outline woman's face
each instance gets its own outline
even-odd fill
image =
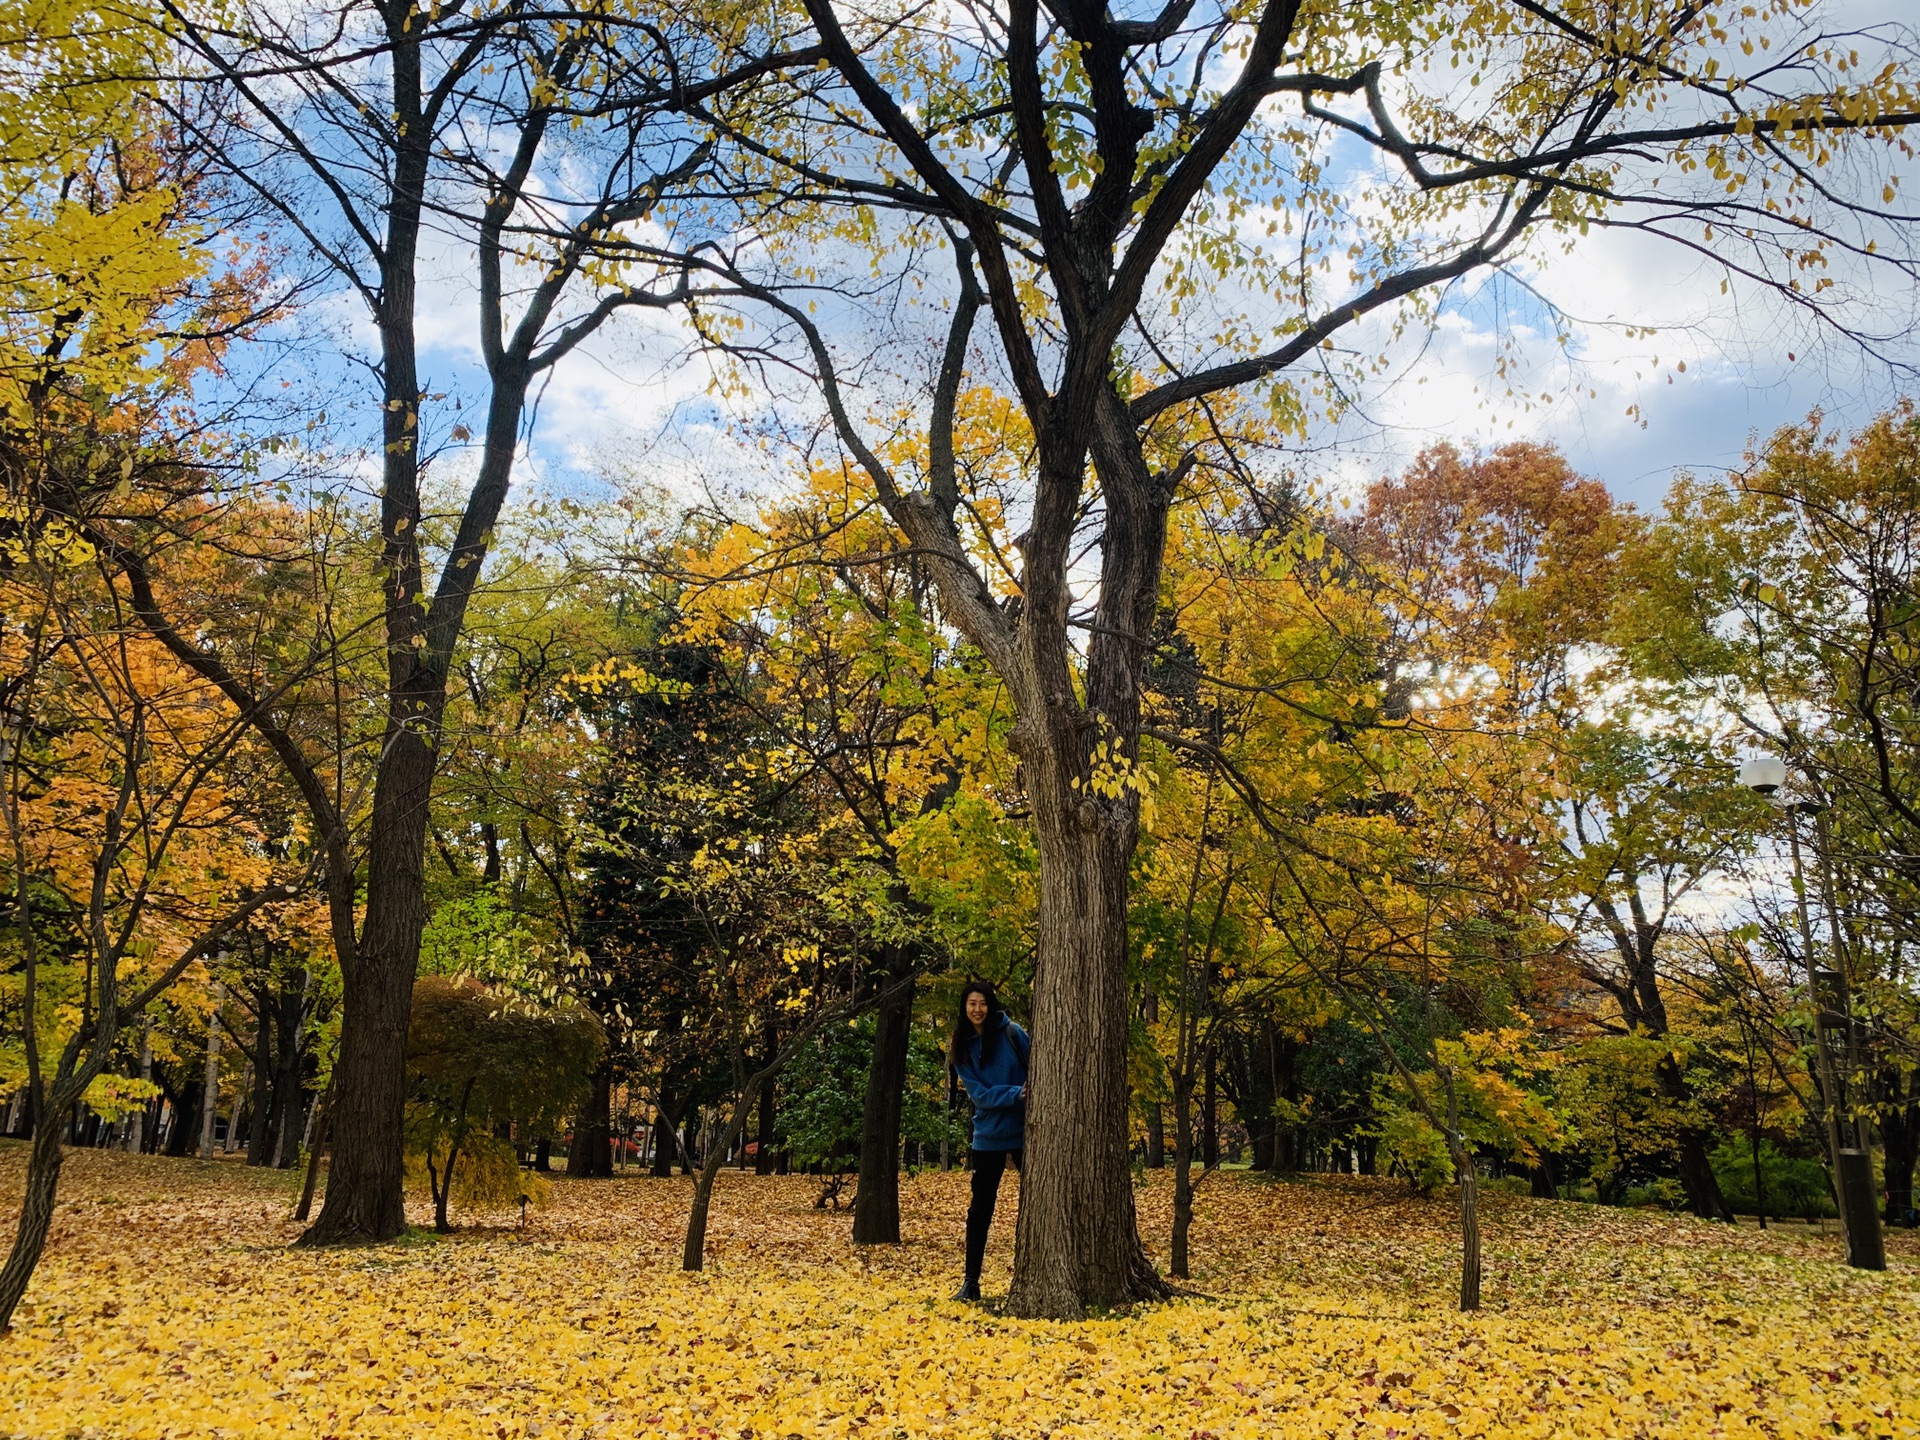
[[[989,1007],[985,995],[976,990],[968,993],[965,1002],[965,1012],[969,1021],[977,1030],[983,1027],[989,1015]]]

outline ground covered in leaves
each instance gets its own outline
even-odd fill
[[[1497,1194],[1486,1198],[1486,1310],[1466,1318],[1452,1310],[1454,1219],[1446,1200],[1417,1201],[1396,1181],[1213,1175],[1200,1190],[1194,1286],[1210,1295],[1075,1324],[1024,1322],[953,1302],[966,1177],[931,1173],[902,1181],[908,1243],[896,1250],[855,1250],[846,1214],[813,1209],[813,1181],[723,1176],[705,1275],[677,1270],[689,1181],[561,1182],[550,1212],[390,1246],[324,1254],[290,1251],[292,1179],[232,1165],[77,1152],[68,1164],[51,1249],[0,1352],[0,1437],[546,1437],[1112,1437],[1775,1436],[1920,1435],[1920,1245],[1898,1233],[1887,1275],[1853,1273],[1838,1263],[1836,1233],[1794,1224],[1767,1232]],[[986,1277],[989,1297],[1005,1292],[1012,1229],[1010,1176]],[[1140,1199],[1150,1245],[1168,1231],[1168,1187],[1153,1176]],[[0,1145],[0,1205],[16,1212],[25,1150]]]

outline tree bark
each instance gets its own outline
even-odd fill
[[[14,1240],[4,1267],[0,1267],[0,1335],[5,1333],[42,1254],[50,1228],[64,1155],[60,1140],[60,1125],[36,1125],[30,1148],[25,1187]]]
[[[1530,1184],[1530,1194],[1535,1198],[1556,1200],[1560,1198],[1547,1156],[1543,1153],[1540,1157],[1539,1163],[1530,1168],[1529,1174]]]
[[[417,249],[431,154],[431,129],[423,110],[422,46],[409,16],[387,16],[390,80],[396,126],[375,321],[379,333],[382,391],[381,517],[387,709],[365,855],[366,905],[362,930],[350,954],[342,953],[342,1024],[335,1070],[332,1156],[322,1213],[297,1243],[305,1246],[389,1240],[403,1233],[405,1050],[421,934],[426,920],[424,858],[437,739],[445,692],[445,671],[433,666],[457,635],[464,604],[449,618],[422,614],[418,421],[421,398],[415,329]],[[495,429],[502,396],[495,384],[482,466],[497,466]],[[454,545],[458,561],[474,517],[471,498]],[[430,634],[429,620],[451,621],[451,636]],[[348,880],[329,872],[329,889],[337,900]],[[476,571],[484,551],[466,558]]]
[[[1680,1176],[1691,1213],[1701,1218],[1734,1223],[1734,1216],[1722,1193],[1709,1158],[1706,1133],[1694,1127],[1685,1127],[1679,1133],[1678,1153]]]
[[[199,1131],[199,1156],[205,1161],[214,1156],[216,1119],[219,1095],[219,1063],[221,1027],[219,1013],[224,996],[223,985],[217,980],[213,987],[213,1009],[209,1016],[202,1091],[202,1107]]]
[[[294,973],[282,989],[276,1011],[276,1061],[271,1102],[275,1140],[271,1162],[275,1168],[291,1168],[298,1158],[301,1137],[299,1131],[305,1093],[301,1076],[305,1058],[300,1031],[306,1016],[307,977],[303,970]]]
[[[377,774],[368,849],[366,922],[356,951],[343,976],[342,1025],[334,1073],[333,1146],[322,1213],[296,1244],[306,1246],[387,1241],[405,1232],[403,1118],[406,1091],[405,1050],[421,934],[425,924],[424,853],[434,754],[409,717],[417,708],[409,696],[397,694],[390,710],[387,754]]]
[[[594,1073],[589,1095],[574,1125],[565,1172],[570,1178],[611,1178],[613,1172],[611,1154],[611,1107],[612,1075],[610,1066],[604,1062]]]
[[[251,1058],[253,1071],[252,1084],[251,1118],[247,1137],[246,1164],[251,1167],[266,1165],[271,1157],[274,1112],[273,1099],[274,1069],[273,1063],[274,1009],[272,990],[268,982],[255,988],[255,1045]]]
[[[854,1207],[852,1238],[856,1244],[898,1244],[900,1240],[899,1189],[900,1132],[911,1032],[913,989],[910,984],[895,1001],[877,1011],[875,1037],[864,1106],[858,1185]]]
[[[172,1098],[173,1109],[161,1153],[169,1157],[184,1158],[193,1152],[197,1134],[197,1124],[203,1108],[202,1101],[203,1083],[195,1079],[184,1084],[177,1098]]]
[[[1220,1159],[1218,1119],[1217,1049],[1210,1041],[1205,1052],[1202,1161],[1205,1169],[1212,1170],[1218,1167]],[[1210,985],[1207,993],[1213,993]]]
[[[1145,1166],[1149,1169],[1164,1168],[1166,1163],[1165,1122],[1161,1102],[1156,1098],[1148,1098],[1141,1103],[1145,1128]],[[1156,1025],[1159,1018],[1159,1001],[1157,993],[1149,986],[1143,997],[1141,1009],[1142,1019],[1149,1028]]]
[[[744,1130],[746,1114],[752,1101],[753,1089],[749,1089],[740,1096],[722,1136],[709,1138],[707,1151],[699,1172],[683,1250],[683,1271],[699,1271],[704,1269],[704,1250],[713,1187],[731,1144]]]
[[[1481,1275],[1481,1242],[1477,1209],[1477,1180],[1471,1156],[1455,1158],[1459,1181],[1459,1195],[1462,1241],[1462,1254],[1459,1299],[1459,1308],[1463,1311],[1474,1311],[1480,1307]]]
[[[1192,1215],[1193,1190],[1191,1176],[1193,1130],[1190,1080],[1184,1073],[1176,1073],[1174,1080],[1174,1130],[1175,1136],[1173,1174],[1174,1185],[1173,1212],[1169,1273],[1176,1279],[1189,1279],[1189,1237]]]
[[[314,1123],[312,1140],[307,1159],[307,1169],[300,1200],[294,1212],[293,1219],[304,1222],[309,1218],[318,1180],[322,1156],[326,1150],[331,1124],[332,1088],[318,1101],[319,1111]]]
[[[667,1108],[668,1097],[663,1085],[653,1129],[653,1154],[650,1172],[656,1178],[671,1178],[677,1147],[675,1138],[680,1120]]]
[[[1064,688],[1047,745],[1032,736],[1020,747],[1041,855],[1027,1141],[1008,1312],[1028,1318],[1080,1319],[1088,1306],[1116,1307],[1167,1293],[1140,1245],[1132,1187],[1126,1054],[1129,1016],[1126,964],[1127,878],[1137,828],[1130,807],[1097,805],[1075,786],[1087,743],[1078,711]]]
[[[760,1175],[775,1174],[776,1122],[775,1110],[777,1078],[768,1078],[761,1086],[758,1107],[757,1145],[755,1171]],[[776,1037],[769,1036],[768,1064],[772,1061]]]

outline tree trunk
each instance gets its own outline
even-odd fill
[[[448,1234],[452,1231],[448,1211],[448,1201],[456,1153],[449,1153],[445,1176],[437,1172],[430,1157],[427,1162],[435,1216],[435,1232],[441,1234]]]
[[[1165,1123],[1160,1100],[1151,1097],[1141,1103],[1145,1125],[1145,1167],[1151,1169],[1164,1168],[1166,1162],[1165,1145]],[[1141,1009],[1143,1021],[1150,1027],[1158,1023],[1159,1015],[1158,994],[1149,987],[1144,996]]]
[[[594,1073],[588,1098],[575,1122],[565,1172],[570,1178],[611,1178],[611,1107],[612,1075],[610,1065],[603,1063]]]
[[[296,1220],[304,1222],[309,1218],[317,1185],[322,1155],[326,1150],[331,1124],[331,1110],[332,1088],[317,1102],[318,1112],[315,1118],[302,1194],[293,1216]]]
[[[213,987],[213,1009],[209,1016],[202,1093],[202,1109],[200,1120],[199,1155],[204,1160],[211,1160],[214,1154],[216,1121],[219,1093],[219,1057],[221,1046],[221,1029],[219,1013],[224,997],[224,986],[217,980]]]
[[[768,1078],[762,1085],[759,1097],[757,1143],[755,1171],[760,1175],[772,1175],[775,1171],[776,1127],[776,1078]],[[776,1037],[770,1034],[768,1040],[769,1049],[767,1059],[771,1063],[775,1047]]]
[[[878,1010],[863,1116],[858,1187],[855,1200],[852,1239],[856,1244],[898,1244],[900,1240],[899,1187],[900,1129],[907,1073],[914,989],[909,984],[895,1002]]]
[[[1481,1272],[1481,1245],[1477,1206],[1477,1180],[1471,1157],[1457,1154],[1455,1161],[1458,1175],[1462,1246],[1459,1308],[1463,1311],[1474,1311],[1480,1307]]]
[[[153,1128],[152,1117],[154,1108],[151,1102],[143,1102],[141,1107],[132,1117],[127,1147],[133,1154],[145,1153],[149,1147],[148,1140]],[[150,1083],[152,1079],[153,1059],[151,1041],[151,1020],[142,1023],[141,1056],[141,1080]]]
[[[1884,1143],[1884,1181],[1886,1194],[1883,1223],[1911,1227],[1916,1224],[1914,1194],[1914,1173],[1920,1154],[1920,1104],[1906,1106],[1888,1105],[1880,1107],[1876,1115]],[[1909,1082],[1920,1089],[1920,1077]]]
[[[306,1016],[307,977],[304,971],[295,971],[282,989],[276,1011],[276,1061],[272,1101],[274,1145],[272,1163],[275,1168],[291,1168],[297,1159],[301,1140],[299,1126],[304,1107],[305,1091],[301,1080],[305,1057],[301,1043],[300,1028]]]
[[[671,1178],[677,1147],[675,1139],[679,1121],[666,1107],[667,1096],[663,1086],[653,1129],[653,1154],[650,1172],[656,1178]]]
[[[1734,1217],[1722,1193],[1710,1162],[1705,1131],[1689,1127],[1681,1130],[1679,1137],[1679,1170],[1690,1211],[1701,1218],[1733,1223]]]
[[[203,1108],[202,1101],[203,1088],[201,1081],[189,1081],[183,1085],[178,1097],[171,1097],[173,1108],[162,1151],[165,1156],[183,1158],[192,1153],[197,1135],[197,1124]]]
[[[342,1026],[334,1071],[333,1144],[324,1204],[317,1220],[296,1244],[306,1246],[387,1241],[405,1232],[403,1136],[406,1043],[421,935],[425,922],[424,847],[435,756],[421,732],[422,699],[401,689],[390,699],[386,751],[376,778],[368,847],[366,919],[352,965],[343,967]]]
[[[1215,1046],[1210,1041],[1205,1052],[1202,1163],[1206,1170],[1217,1169],[1220,1160],[1218,1118],[1217,1053]],[[1207,993],[1213,993],[1210,985]]]
[[[263,983],[255,991],[256,1018],[252,1086],[251,1117],[246,1146],[246,1164],[251,1167],[266,1165],[271,1158],[274,1072],[273,1060],[274,1016],[273,998],[270,985]]]
[[[683,1250],[683,1271],[701,1271],[704,1267],[704,1250],[713,1186],[730,1147],[744,1130],[746,1115],[756,1087],[749,1086],[742,1093],[722,1136],[709,1138],[707,1152],[699,1172]]]
[[[5,1334],[45,1247],[54,1210],[58,1181],[64,1157],[58,1125],[47,1124],[36,1126],[29,1153],[25,1188],[13,1244],[4,1267],[0,1267],[0,1334]]]
[[[1556,1200],[1560,1198],[1547,1155],[1543,1152],[1540,1156],[1539,1163],[1530,1168],[1530,1194],[1535,1198]]]
[[[1189,1233],[1191,1224],[1193,1191],[1191,1176],[1193,1126],[1191,1112],[1191,1086],[1189,1077],[1177,1072],[1174,1078],[1174,1131],[1175,1137],[1173,1175],[1174,1182],[1173,1215],[1169,1272],[1176,1279],[1189,1279]]]
[[[1251,1168],[1257,1172],[1271,1172],[1274,1161],[1274,1104],[1277,1085],[1277,1034],[1271,1021],[1263,1021],[1258,1025],[1252,1045],[1245,1093],[1236,1102],[1249,1136]]]
[[[1139,1242],[1132,1187],[1127,1048],[1130,1009],[1126,977],[1127,878],[1135,831],[1132,819],[1078,794],[1068,748],[1086,745],[1077,717],[1069,717],[1069,732],[1043,745],[1029,738],[1021,751],[1041,854],[1029,1101],[1014,1272],[1006,1309],[1027,1318],[1078,1319],[1088,1306],[1115,1307],[1166,1294]]]
[[[551,1172],[551,1139],[545,1135],[535,1141],[533,1168],[536,1173],[546,1174]]]

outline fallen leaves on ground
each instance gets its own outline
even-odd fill
[[[708,1272],[688,1277],[676,1268],[690,1181],[639,1178],[559,1183],[556,1207],[527,1223],[328,1254],[289,1250],[294,1177],[224,1165],[77,1151],[69,1162],[52,1245],[0,1354],[0,1435],[23,1437],[429,1436],[460,1440],[789,1437],[1291,1437],[1920,1435],[1920,1247],[1899,1233],[1887,1275],[1846,1270],[1832,1226],[1753,1229],[1494,1194],[1485,1200],[1486,1311],[1453,1313],[1453,1212],[1444,1198],[1421,1202],[1392,1180],[1210,1176],[1200,1190],[1193,1285],[1209,1295],[1074,1324],[1019,1321],[953,1301],[967,1178],[930,1173],[903,1180],[904,1246],[852,1247],[847,1213],[814,1210],[815,1181],[725,1174],[717,1193]],[[988,1295],[1005,1292],[1014,1207],[1010,1178],[989,1257]],[[1152,1176],[1140,1196],[1149,1247],[1168,1231],[1166,1177]],[[0,1204],[17,1207],[24,1148],[0,1147]]]

